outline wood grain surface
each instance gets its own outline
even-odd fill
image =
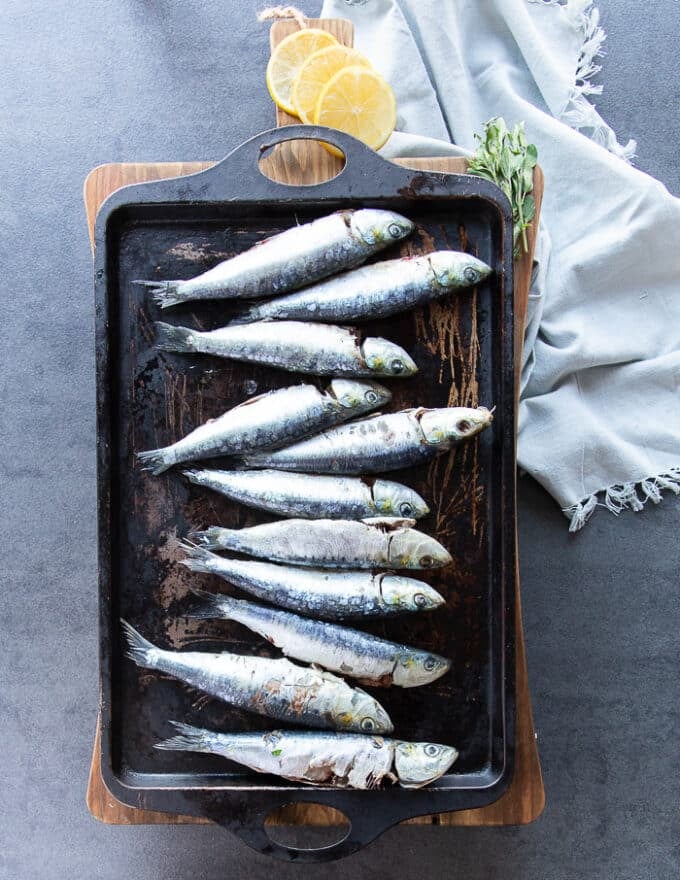
[[[516,608],[516,690],[515,773],[509,789],[497,802],[482,808],[441,814],[408,820],[410,824],[431,824],[472,826],[525,824],[534,820],[541,813],[544,803],[544,792],[534,732],[527,675],[519,590],[519,572]],[[90,172],[83,187],[89,233],[93,245],[94,221],[99,207],[112,192],[125,185],[198,172],[210,166],[213,162],[184,162],[180,163],[131,163],[102,165]],[[260,164],[269,177],[288,183],[307,184],[326,180],[338,173],[343,164],[316,143],[299,141],[280,145]],[[203,824],[207,819],[136,809],[120,803],[106,789],[100,773],[100,739],[98,722],[87,794],[87,806],[94,817],[109,824]],[[543,175],[537,167],[534,179],[534,192],[536,199],[536,218],[528,231],[529,252],[516,262],[514,284],[516,321],[515,346],[515,379],[518,388],[522,343],[538,218],[543,190]],[[332,812],[317,805],[290,805],[278,819],[279,823],[327,825],[336,822]],[[409,158],[395,161],[402,165],[419,169],[461,173],[466,170],[466,160],[461,158]],[[338,20],[310,20],[308,24],[332,31],[341,43],[352,45],[352,28],[349,22]],[[286,20],[274,23],[271,33],[272,46],[299,26],[293,21]],[[277,122],[278,126],[298,122],[278,109]]]

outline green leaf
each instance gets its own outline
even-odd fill
[[[523,211],[524,221],[527,226],[533,219],[535,215],[535,200],[533,196],[529,195],[524,200]]]
[[[276,749],[271,752],[272,756],[278,757],[279,756],[282,754],[282,749],[278,748],[280,749]]]

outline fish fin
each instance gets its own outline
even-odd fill
[[[178,735],[155,744],[155,748],[163,750],[183,750],[201,752],[210,752],[211,749],[208,742],[208,738],[210,731],[192,726],[184,723],[171,721],[170,724],[178,731]]]
[[[142,469],[150,471],[154,475],[158,475],[169,469],[172,465],[172,462],[166,462],[166,451],[163,447],[159,449],[144,451],[137,454],[137,458],[146,466]]]
[[[144,286],[150,293],[155,303],[162,308],[166,308],[183,302],[183,298],[179,296],[178,287],[182,282],[177,280],[163,281],[136,280],[132,283]]]
[[[176,326],[161,322],[156,322],[156,327],[158,332],[156,344],[158,350],[183,353],[194,353],[198,351],[194,337],[194,333],[191,329],[180,326]]]
[[[190,542],[195,542],[197,548],[205,550],[211,550],[224,549],[222,544],[219,539],[220,534],[226,530],[219,527],[211,527],[202,531],[193,531],[189,533]]]
[[[128,649],[125,655],[140,667],[151,668],[149,660],[149,653],[157,648],[138,632],[127,622],[121,619],[122,629],[128,644]]]
[[[184,616],[194,619],[224,619],[228,618],[231,605],[232,602],[236,601],[225,595],[212,593],[191,587],[191,594],[200,601],[187,611]]]

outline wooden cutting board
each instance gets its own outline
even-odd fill
[[[545,798],[533,724],[527,674],[519,589],[519,570],[517,573],[516,630],[516,697],[515,774],[509,789],[497,802],[486,807],[411,819],[408,824],[460,825],[465,826],[526,824],[536,819],[543,809]],[[90,172],[84,184],[84,196],[90,239],[94,248],[94,221],[99,207],[112,192],[125,185],[198,172],[210,166],[213,162],[183,162],[179,163],[132,163],[103,165]],[[342,161],[332,156],[319,145],[308,141],[281,144],[260,165],[269,176],[279,181],[295,184],[320,182],[336,175],[342,167]],[[135,809],[118,802],[105,787],[100,772],[100,738],[98,721],[87,793],[87,805],[93,817],[110,824],[203,824],[206,819]],[[537,167],[534,177],[536,216],[528,232],[529,250],[515,265],[514,291],[515,299],[515,380],[518,389],[523,336],[537,227],[543,191],[543,174]],[[330,825],[336,821],[333,813],[320,806],[300,804],[288,807],[278,818],[279,824],[303,824]],[[395,160],[398,164],[419,169],[461,173],[466,171],[466,160],[461,158],[409,158]],[[309,20],[308,25],[330,30],[342,44],[353,45],[352,23],[344,20],[329,20]],[[299,27],[292,19],[275,22],[271,31],[272,46]],[[300,122],[277,109],[277,126]]]

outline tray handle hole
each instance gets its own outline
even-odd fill
[[[287,848],[299,850],[313,850],[336,846],[344,841],[350,833],[351,825],[349,818],[340,810],[320,804],[304,802],[286,804],[268,813],[264,822],[265,833],[274,843]]]
[[[259,171],[270,180],[281,184],[293,186],[312,186],[325,183],[337,177],[344,169],[346,162],[345,156],[338,148],[333,147],[339,155],[333,155],[318,141],[307,139],[295,139],[262,149],[258,162]]]

